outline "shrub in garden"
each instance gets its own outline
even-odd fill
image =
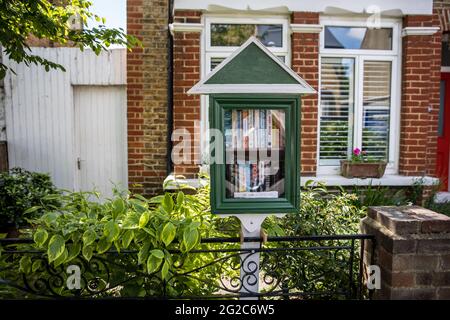
[[[358,205],[358,195],[346,192],[342,189],[339,193],[329,192],[325,186],[320,184],[316,185],[312,181],[308,181],[301,193],[300,208],[299,212],[292,214],[288,214],[281,218],[272,218],[267,219],[263,226],[270,235],[286,235],[290,236],[297,235],[325,235],[348,234],[354,234],[359,232],[359,225],[360,219],[366,215],[366,207]]]
[[[269,218],[264,225],[269,235],[304,236],[355,234],[359,233],[359,227],[360,219],[366,215],[366,209],[357,205],[358,199],[357,194],[347,193],[343,190],[338,193],[330,193],[323,185],[314,185],[309,181],[301,194],[300,211],[294,214],[289,214],[282,218]],[[328,298],[336,298],[343,297],[332,293],[350,286],[348,275],[350,254],[348,250],[294,250],[290,252],[282,252],[280,256],[273,254],[261,265],[265,273],[278,280],[281,288],[289,288],[294,291],[309,292],[330,292]],[[284,242],[281,246],[290,248],[351,245],[351,241],[323,240],[321,241],[293,242]],[[359,245],[355,242],[354,270],[358,270]],[[306,294],[303,298],[314,298],[314,296]],[[268,246],[279,246],[278,244],[268,243]]]
[[[48,274],[47,260],[55,270],[63,271],[71,264],[86,266],[93,262],[96,267],[95,273],[86,276],[96,282],[94,291],[99,295],[142,296],[160,296],[164,294],[175,296],[185,292],[197,295],[204,295],[216,290],[216,286],[191,278],[177,276],[206,264],[216,257],[209,254],[188,254],[194,249],[202,248],[201,237],[212,237],[222,235],[215,226],[218,217],[210,214],[209,203],[209,190],[206,186],[193,195],[189,195],[182,192],[170,193],[148,199],[136,194],[124,193],[116,193],[114,197],[103,202],[90,200],[100,195],[90,192],[80,192],[66,193],[59,196],[61,206],[57,208],[43,206],[45,214],[33,221],[33,231],[34,246],[45,252],[45,256],[22,255],[16,264],[20,271],[38,279],[45,279],[44,283],[52,283],[52,275]],[[214,280],[218,270],[213,265],[199,271],[198,275],[203,279]],[[131,274],[138,275],[116,290],[108,290],[108,287],[114,286],[127,278]],[[63,295],[69,294],[63,282],[57,293]],[[101,266],[109,266],[110,270]]]
[[[44,210],[44,206],[48,208],[53,207],[59,204],[53,199],[48,198],[49,195],[56,194],[57,192],[48,175],[40,173],[31,172],[18,168],[14,168],[8,172],[0,173],[0,228],[11,227],[21,227],[28,224],[27,220],[34,218],[42,214]]]
[[[135,297],[139,296],[184,295],[203,296],[217,292],[218,282],[224,271],[222,263],[211,263],[225,257],[225,252],[197,252],[202,249],[211,249],[214,245],[201,243],[201,239],[208,237],[237,236],[240,227],[235,219],[223,219],[211,214],[209,202],[209,186],[205,185],[193,194],[169,193],[149,199],[129,193],[116,193],[114,197],[103,202],[91,201],[95,193],[77,192],[58,195],[60,207],[42,205],[45,214],[33,221],[33,247],[44,251],[45,255],[19,255],[11,262],[22,272],[37,279],[45,279],[44,283],[52,283],[52,276],[45,267],[48,260],[54,270],[64,270],[71,264],[87,265],[93,262],[98,266],[95,273],[86,275],[95,281],[97,296],[114,295]],[[270,218],[263,224],[269,235],[329,235],[358,233],[360,220],[365,214],[365,210],[355,205],[357,195],[344,193],[336,194],[329,193],[323,186],[313,186],[309,183],[301,195],[301,210],[295,214],[289,214],[280,219]],[[279,280],[282,286],[304,291],[333,290],[346,284],[349,258],[347,251],[328,252],[314,251],[297,251],[291,254],[281,250],[279,254],[273,253],[262,266],[262,272]],[[226,274],[230,279],[239,275],[239,253],[231,263],[235,269],[227,267]],[[108,286],[119,283],[134,274],[135,278],[113,290],[108,290]],[[239,244],[229,244],[219,243],[217,248],[239,247]],[[306,243],[284,243],[282,247],[295,247]],[[70,294],[62,284],[59,294]],[[103,262],[113,269],[108,270],[101,268]],[[189,276],[191,270],[197,270],[194,277]],[[278,245],[268,242],[265,247]],[[20,273],[13,269],[20,279]],[[306,245],[318,245],[311,242]]]

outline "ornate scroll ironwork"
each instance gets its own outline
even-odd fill
[[[238,239],[233,238],[215,239],[203,239],[201,249],[191,251],[188,255],[173,251],[174,268],[170,276],[162,280],[158,273],[148,274],[137,264],[137,252],[129,251],[118,253],[113,251],[94,257],[89,261],[79,256],[67,264],[56,267],[48,264],[46,257],[42,252],[17,249],[9,242],[2,254],[0,264],[0,297],[41,298],[94,298],[119,297],[172,298],[227,298],[254,297],[270,299],[280,298],[301,299],[321,298],[330,299],[368,298],[362,284],[363,276],[361,254],[364,250],[364,242],[372,239],[371,235],[350,235],[352,236],[274,237],[257,249],[240,249]],[[67,285],[71,274],[67,272],[68,265],[78,266],[80,275],[79,288],[71,288]],[[33,266],[30,272],[19,272],[19,260],[29,254]],[[259,282],[259,292],[253,292],[246,284],[252,286],[255,282]],[[256,253],[260,256],[259,265],[249,262]],[[249,241],[258,241],[258,239],[245,239]]]

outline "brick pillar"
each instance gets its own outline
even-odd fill
[[[381,290],[375,290],[374,299],[450,299],[450,217],[416,206],[408,207],[371,207],[367,217],[362,220],[361,226],[362,232],[375,235],[374,259],[373,263],[379,266],[381,270]],[[365,252],[365,261],[371,261],[371,248]]]
[[[317,150],[318,94],[302,97],[301,122],[301,174],[306,176],[311,175],[315,175],[317,163]],[[319,67],[319,33],[293,33],[291,41],[292,47],[292,69],[296,72],[314,88],[318,91]],[[291,23],[296,24],[319,24],[319,14],[308,12],[294,12],[291,17]]]
[[[127,32],[139,38],[143,44],[143,48],[137,48],[127,54],[127,97],[128,109],[127,113],[128,125],[128,172],[129,186],[131,190],[148,195],[153,195],[162,190],[162,182],[166,176],[167,150],[167,99],[168,63],[167,59],[168,31],[168,10],[167,3],[155,0],[127,0]]]
[[[430,91],[429,89],[431,111],[429,114],[429,126],[427,146],[427,162],[426,166],[427,170],[426,173],[431,176],[437,176],[436,170],[437,152],[438,125],[439,119],[440,97],[441,62],[442,40],[442,32],[438,32],[431,36],[431,42],[432,54],[430,58]],[[432,26],[439,26],[439,13],[435,10],[432,19]]]
[[[440,58],[441,35],[438,33],[432,36],[428,35],[410,35],[403,37],[402,68],[401,123],[399,173],[405,175],[434,175],[436,164],[436,151],[439,104]],[[439,26],[439,21],[436,15],[428,15],[424,16],[405,16],[402,27],[424,27]]]
[[[178,175],[182,175],[188,178],[195,178],[199,170],[199,166],[201,162],[200,139],[200,122],[201,118],[200,95],[187,95],[186,92],[200,80],[200,42],[201,32],[181,32],[177,31],[174,35],[173,48],[174,70],[173,74],[174,80],[174,89],[173,130],[188,130],[191,140],[190,147],[191,153],[189,163],[175,164],[174,169],[174,173]],[[184,11],[176,10],[174,18],[174,22],[183,23],[200,23],[202,13],[199,11]],[[174,146],[180,141],[173,141]]]

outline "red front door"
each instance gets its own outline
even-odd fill
[[[440,105],[439,116],[438,131],[437,154],[437,162],[436,173],[441,181],[441,191],[449,191],[449,163],[450,141],[450,73],[441,73]]]

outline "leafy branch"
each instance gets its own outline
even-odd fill
[[[84,0],[0,0],[0,43],[7,56],[12,60],[18,63],[41,65],[48,71],[52,69],[65,70],[63,66],[33,54],[27,41],[30,36],[48,40],[56,46],[65,46],[69,45],[81,49],[90,48],[97,54],[114,44],[125,46],[129,49],[141,45],[140,41],[135,37],[126,34],[122,28],[116,29],[109,29],[104,26],[105,19],[91,12],[92,1]],[[0,62],[0,79],[4,78],[8,67]],[[100,27],[88,28],[88,23],[91,19],[101,23]]]

